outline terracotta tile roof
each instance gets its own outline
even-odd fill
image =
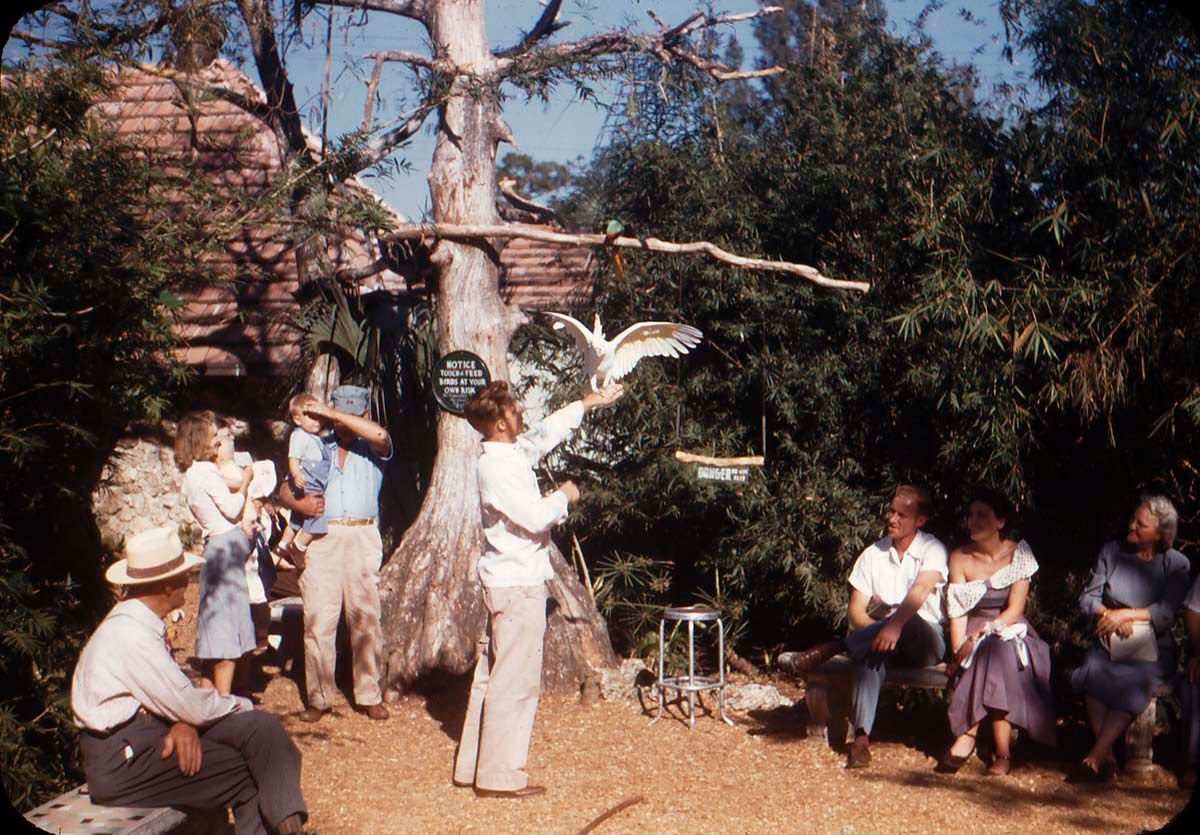
[[[179,164],[166,166],[172,173],[202,171],[215,186],[252,191],[264,189],[280,177],[283,155],[272,130],[252,112],[266,97],[246,75],[223,60],[189,76],[164,67],[125,68],[115,71],[112,92],[92,110],[110,121],[120,135],[162,152]],[[187,345],[178,352],[182,359],[206,375],[280,375],[300,356],[299,335],[284,323],[298,308],[295,294],[299,288],[295,244],[280,225],[245,226],[230,235],[223,250],[206,265],[213,275],[225,280],[186,294],[177,330]],[[594,256],[590,249],[514,239],[501,252],[501,293],[504,300],[526,309],[566,309],[591,293]],[[349,229],[331,249],[329,257],[337,270],[375,262],[378,249],[357,230]],[[409,279],[420,285],[422,276],[405,277],[389,270],[361,282],[361,290],[410,291]],[[230,91],[235,99],[251,104],[249,111],[234,100],[200,93],[184,81],[189,78],[207,87]],[[349,188],[372,194],[363,184],[351,180]]]
[[[167,170],[176,173],[202,171],[216,187],[252,192],[264,190],[281,175],[283,155],[274,134],[262,120],[235,101],[198,92],[185,78],[230,92],[253,105],[266,104],[262,93],[241,71],[221,60],[190,76],[160,67],[123,68],[114,72],[112,90],[106,99],[98,101],[93,111],[110,121],[120,135],[157,150],[178,161],[178,168],[168,161]],[[224,281],[186,293],[177,329],[187,344],[178,354],[206,375],[281,375],[299,356],[299,335],[284,324],[287,317],[299,310],[295,297],[299,282],[294,241],[280,225],[247,225],[231,233],[222,252],[210,259],[205,267]],[[375,261],[379,253],[357,230],[349,230],[329,251],[335,269],[361,266]],[[403,277],[389,271],[367,282],[391,289],[405,286]]]
[[[527,310],[539,310],[552,309],[565,311],[569,308],[590,299],[593,290],[594,254],[592,248],[549,243],[525,239],[513,239],[501,252],[501,296],[507,302]]]

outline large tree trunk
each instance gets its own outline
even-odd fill
[[[486,619],[476,569],[482,541],[476,475],[480,437],[463,418],[441,412],[437,432],[438,451],[429,488],[420,512],[380,576],[385,638],[385,686],[394,691],[435,667],[461,673],[471,668]],[[448,48],[447,58],[459,67],[471,67],[484,82],[482,89],[452,97],[440,112],[430,185],[435,217],[440,223],[498,223],[495,205],[495,151],[504,129],[494,88],[495,62],[487,43],[482,0],[440,0],[432,4],[427,22],[431,40]],[[498,256],[493,247],[439,242],[432,257],[437,276],[438,344],[442,353],[462,349],[477,353],[487,364],[493,379],[508,379],[507,347],[521,316],[501,303],[498,287]],[[571,567],[556,553],[553,562],[557,577],[550,585],[552,604],[547,633],[543,683],[549,689],[574,689],[595,668],[616,663],[605,625]]]

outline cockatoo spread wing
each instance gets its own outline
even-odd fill
[[[546,311],[545,315],[555,320],[554,329],[565,329],[573,338],[579,348],[586,353],[592,350],[591,341],[592,332],[580,322],[572,317],[564,314]]]
[[[700,343],[703,335],[701,331],[689,325],[661,322],[641,322],[633,325],[623,331],[613,340],[614,358],[608,381],[620,380],[632,370],[644,356],[681,356]]]

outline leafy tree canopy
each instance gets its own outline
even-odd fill
[[[842,295],[686,259],[631,257],[624,277],[604,275],[597,301],[612,328],[650,317],[690,322],[704,330],[708,342],[681,362],[644,362],[605,433],[576,448],[577,465],[596,468],[575,528],[634,637],[653,620],[654,605],[708,596],[740,616],[752,647],[806,642],[843,618],[848,569],[861,547],[880,534],[880,512],[892,485],[909,480],[932,487],[940,505],[932,529],[954,543],[969,488],[982,481],[1006,489],[1026,510],[1024,529],[1045,565],[1035,604],[1064,639],[1079,576],[1104,538],[1120,533],[1139,489],[1162,489],[1184,510],[1184,539],[1194,526],[1197,370],[1196,321],[1185,299],[1195,295],[1197,53],[1193,34],[1172,12],[1140,3],[1031,2],[1004,4],[1014,40],[1034,55],[1041,105],[1021,97],[1006,120],[971,94],[971,73],[942,65],[924,39],[890,35],[876,6],[790,3],[788,15],[759,21],[758,34],[770,61],[787,63],[790,72],[720,97],[687,84],[667,87],[649,69],[573,201],[591,210],[594,225],[616,216],[645,235],[729,242],[873,283],[865,298]],[[765,469],[744,488],[695,483],[671,456],[675,449],[718,455],[766,454]],[[549,332],[530,332],[530,343],[544,350]]]
[[[86,112],[106,86],[102,72],[87,64],[69,61],[30,72],[6,70],[0,105],[0,396],[0,478],[8,487],[0,497],[0,629],[5,644],[0,693],[0,751],[5,788],[14,804],[27,806],[79,779],[74,762],[75,738],[67,701],[68,677],[83,638],[109,598],[102,576],[102,548],[90,510],[90,496],[114,442],[130,421],[158,419],[168,410],[171,394],[188,372],[175,358],[172,312],[180,303],[178,292],[196,278],[208,238],[193,225],[198,213],[175,211],[162,197],[167,189],[189,189],[143,149],[127,146]],[[197,189],[195,206],[204,202],[204,192]]]

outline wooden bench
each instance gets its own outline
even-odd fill
[[[46,832],[76,835],[182,835],[186,833],[215,833],[231,831],[226,812],[222,810],[199,812],[168,807],[154,808],[131,808],[93,804],[85,784],[26,813],[24,817],[37,828]]]
[[[845,654],[836,656],[807,674],[805,698],[809,713],[807,738],[822,740],[834,747],[840,747],[850,730],[848,721],[849,687],[853,663]],[[1152,769],[1152,745],[1156,724],[1157,698],[1170,695],[1170,688],[1164,686],[1155,691],[1147,707],[1132,723],[1125,733],[1126,759],[1125,772],[1144,772]],[[917,668],[888,665],[884,685],[892,688],[944,690],[950,689],[950,683],[945,671],[945,663],[931,667]]]
[[[845,742],[849,731],[849,687],[854,662],[845,654],[836,656],[807,674],[805,699],[809,713],[807,738],[820,740],[838,748]],[[933,667],[919,668],[887,665],[884,687],[944,690],[950,686],[945,671],[945,663]]]

